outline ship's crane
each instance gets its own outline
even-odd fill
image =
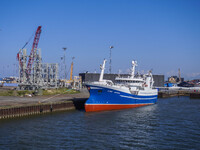
[[[35,53],[34,53],[38,46],[40,36],[41,32],[41,26],[38,26],[37,30],[36,30],[34,39],[31,51],[28,62],[27,66],[25,72],[26,70],[27,77],[30,75],[33,62],[34,62],[34,59]],[[23,68],[22,58],[20,57],[21,49],[19,53],[17,53],[17,58],[19,62],[20,67]],[[28,42],[26,42],[26,43],[23,47],[22,49],[27,45],[30,40],[30,38]]]

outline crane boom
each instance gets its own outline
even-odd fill
[[[70,77],[70,81],[72,81],[73,69],[73,61],[71,64],[71,68]]]
[[[38,45],[41,32],[41,26],[38,26],[37,30],[36,31],[33,43],[31,51],[28,62],[27,69],[27,73],[29,76],[31,72],[31,68],[34,61],[34,52],[36,48],[37,50]]]
[[[28,44],[34,35],[33,33],[32,35],[21,49],[17,54],[17,59],[19,62],[20,67],[23,68],[22,60],[21,59],[20,55],[22,51],[20,51],[26,47],[27,44],[28,46]]]
[[[75,58],[76,57],[72,57],[71,69],[70,76],[70,81],[74,80],[73,79],[73,76],[72,78],[73,74],[73,61]]]

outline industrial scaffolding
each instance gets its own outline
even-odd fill
[[[27,54],[26,49],[21,49],[18,56],[20,61],[19,70],[19,89],[22,90],[35,90],[39,89],[56,88],[58,87],[58,64],[56,63],[42,63],[41,50],[39,49],[34,49],[34,52],[29,56]],[[33,64],[32,66],[28,68],[27,62],[27,58],[29,57],[29,60],[32,59],[33,59]]]
[[[43,87],[48,88],[57,88],[58,86],[58,64],[56,63],[57,64],[53,63],[43,63],[42,62],[41,67],[42,83]]]

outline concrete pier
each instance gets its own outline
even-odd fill
[[[50,113],[58,111],[74,110],[77,109],[79,110],[84,108],[85,101],[89,98],[89,93],[85,92],[80,92],[82,93],[74,94],[59,94],[51,96],[46,96],[26,97],[16,97],[4,96],[0,96],[0,119],[18,117],[32,115],[37,114]]]
[[[191,94],[187,91],[175,90],[176,91],[169,90],[171,91],[167,90],[165,91],[159,91],[158,94],[158,98],[165,98],[179,96],[188,96]]]
[[[190,93],[190,98],[193,99],[200,99],[200,93]]]
[[[200,97],[200,89],[198,90],[194,89],[196,90],[192,89],[169,89],[163,90],[163,89],[159,91],[158,94],[158,98],[165,98],[179,96],[189,96],[190,98],[194,98],[199,99]]]

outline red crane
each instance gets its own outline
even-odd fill
[[[37,49],[38,45],[41,32],[41,26],[38,26],[37,31],[36,31],[33,43],[31,52],[29,58],[27,68],[27,74],[30,75],[32,66],[34,59],[34,51]]]
[[[19,62],[20,67],[22,68],[22,62],[20,56],[20,52],[17,53],[17,58]]]
[[[38,26],[37,30],[36,30],[34,39],[31,52],[29,58],[27,66],[27,71],[26,69],[27,76],[29,76],[31,72],[31,68],[34,61],[34,52],[36,48],[37,50],[38,45],[41,32],[41,26]],[[17,58],[19,62],[20,67],[23,69],[22,58],[20,58],[20,54],[21,50],[18,54],[17,52]],[[26,43],[23,47],[22,49],[27,45],[30,40],[30,38],[28,42],[26,42]]]

